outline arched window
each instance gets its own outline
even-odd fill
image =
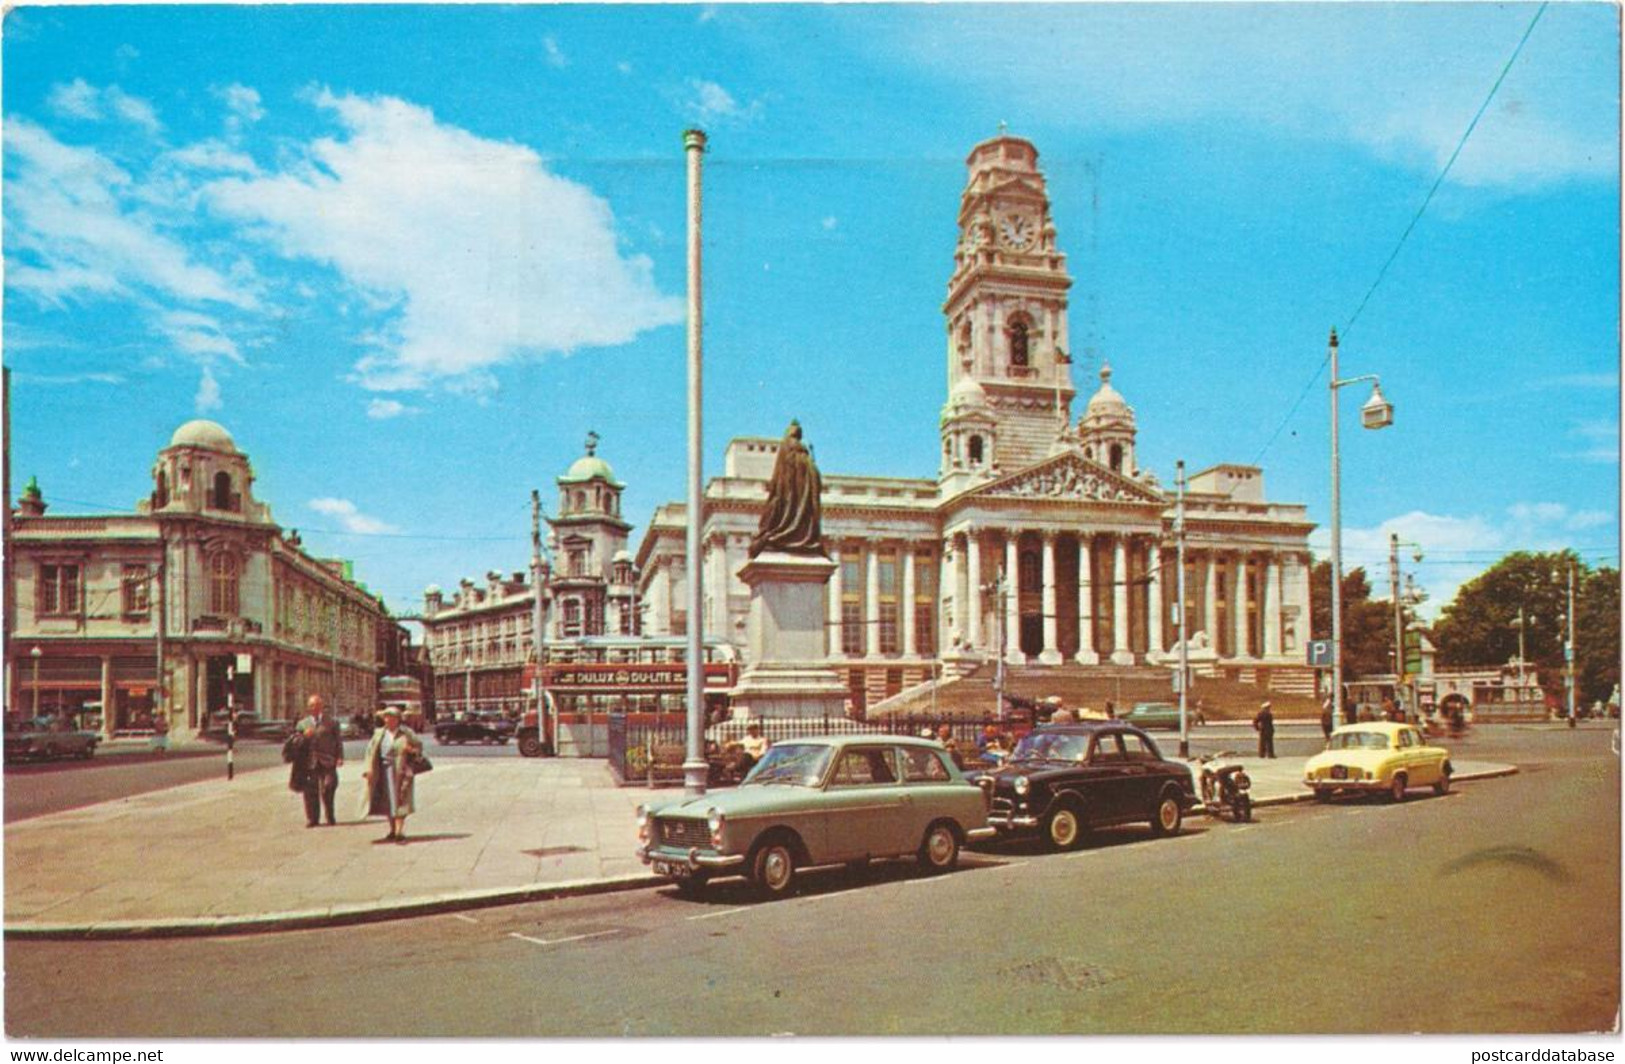
[[[1113,443],[1110,448],[1110,457],[1109,461],[1110,467],[1114,472],[1122,472],[1123,458],[1123,448],[1121,444]]]
[[[952,457],[952,443],[951,439],[944,439],[943,444],[943,458],[945,463],[951,462]]]
[[[1025,367],[1029,365],[1029,349],[1028,326],[1026,322],[1018,319],[1012,323],[1009,330],[1010,350],[1010,362],[1013,367]]]
[[[153,498],[154,509],[162,509],[168,506],[169,498],[169,484],[166,472],[160,470],[157,476],[156,488]]]
[[[581,511],[584,507],[584,493],[578,489],[574,494],[574,510]]]
[[[230,474],[222,470],[216,474],[213,481],[213,490],[211,496],[211,505],[214,509],[223,510],[234,510],[233,501],[233,488]]]
[[[980,465],[983,459],[983,441],[981,436],[977,435],[973,435],[970,439],[969,444],[969,460],[972,465]]]
[[[210,613],[222,616],[236,616],[239,611],[239,569],[237,556],[227,551],[220,551],[212,556],[210,563]]]
[[[581,605],[579,600],[570,599],[563,603],[563,635],[569,637],[581,635]]]

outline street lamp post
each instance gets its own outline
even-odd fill
[[[1401,592],[1401,576],[1399,556],[1399,547],[1403,544],[1414,548],[1413,559],[1419,563],[1423,556],[1419,545],[1409,541],[1401,541],[1395,532],[1390,534],[1390,570],[1391,594],[1394,616],[1395,649],[1394,653],[1395,699],[1409,720],[1420,711],[1415,698],[1406,699],[1406,666],[1404,642],[1404,599]]]
[[[32,716],[36,718],[39,716],[39,674],[40,662],[43,655],[42,649],[38,645],[34,645],[30,652],[32,663]]]
[[[1335,327],[1329,337],[1330,381],[1331,496],[1331,551],[1332,561],[1331,598],[1333,659],[1332,676],[1334,707],[1334,725],[1343,720],[1341,589],[1342,578],[1338,393],[1342,387],[1369,380],[1374,384],[1371,395],[1361,410],[1363,427],[1374,430],[1386,427],[1392,423],[1392,405],[1381,395],[1379,377],[1371,374],[1345,379],[1339,379],[1339,346]]]
[[[1568,723],[1571,728],[1577,726],[1574,640],[1575,624],[1575,567],[1572,560],[1568,568],[1567,633],[1565,644],[1566,694],[1566,704]]]
[[[1177,579],[1177,630],[1179,642],[1179,698],[1180,732],[1179,755],[1182,759],[1189,759],[1188,694],[1189,674],[1186,618],[1185,515],[1184,511],[1185,477],[1185,466],[1182,459],[1176,463],[1176,515],[1175,520]]]
[[[1008,625],[1005,620],[1007,611],[1006,597],[1009,593],[1008,575],[1002,565],[995,579],[984,586],[984,590],[993,592],[995,596],[999,635],[998,654],[995,666],[994,689],[996,702],[995,715],[1001,721],[1005,720],[1006,659],[1008,636]],[[1034,724],[1038,723],[1035,714]]]

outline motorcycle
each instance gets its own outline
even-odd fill
[[[1225,759],[1236,756],[1231,752],[1227,751],[1212,755],[1203,755],[1198,758],[1200,784],[1205,812],[1210,816],[1220,817],[1228,810],[1233,821],[1238,823],[1251,820],[1252,804],[1250,793],[1251,780],[1241,763]]]

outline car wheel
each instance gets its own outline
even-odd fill
[[[1152,834],[1156,837],[1172,836],[1178,834],[1182,821],[1183,810],[1177,796],[1171,791],[1165,791],[1160,797],[1153,811],[1151,826]]]
[[[953,869],[957,863],[959,852],[959,842],[957,834],[952,825],[946,822],[937,822],[928,829],[918,852],[917,858],[920,865],[927,870],[933,872],[943,872]]]
[[[1408,781],[1404,773],[1396,773],[1392,779],[1389,794],[1390,801],[1397,804],[1405,800]]]
[[[1050,849],[1061,851],[1074,849],[1081,841],[1083,830],[1083,823],[1077,810],[1069,805],[1061,805],[1051,810],[1044,822],[1043,829],[1044,840]]]
[[[520,739],[518,745],[519,753],[525,757],[540,757],[543,752],[543,747],[539,738],[532,736],[527,736]]]
[[[1252,800],[1249,794],[1242,794],[1238,798],[1235,808],[1234,818],[1236,822],[1249,822],[1252,818]]]
[[[1446,795],[1450,791],[1452,767],[1447,761],[1442,767],[1440,779],[1435,783],[1434,788],[1435,793],[1440,796]]]
[[[1334,792],[1329,788],[1316,788],[1314,791],[1314,798],[1317,803],[1326,804],[1330,802]]]
[[[760,894],[769,899],[781,898],[790,894],[795,884],[796,865],[792,849],[782,838],[767,842],[759,847],[752,863],[752,881]]]
[[[437,745],[448,745],[450,741],[443,733],[437,733],[435,737]]]
[[[675,885],[680,896],[691,898],[697,897],[703,894],[708,881],[708,876],[702,873],[695,873],[687,878],[675,880]]]

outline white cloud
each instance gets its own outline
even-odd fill
[[[417,408],[408,406],[396,400],[374,398],[367,405],[367,416],[372,419],[382,420],[394,418],[406,414],[415,414],[421,411]]]
[[[1227,4],[1155,5],[1041,5],[1015,18],[996,7],[959,9],[952,17],[899,17],[892,33],[863,32],[854,43],[892,62],[917,63],[989,98],[1021,84],[1020,116],[1036,123],[1061,122],[1105,129],[1239,121],[1255,130],[1344,145],[1432,176],[1446,162],[1530,23],[1533,5]],[[1451,183],[1517,192],[1573,177],[1618,180],[1617,13],[1607,5],[1570,5],[1547,9],[1452,170]],[[1033,40],[1066,62],[1033,63]]]
[[[251,157],[218,140],[206,140],[166,153],[164,160],[195,171],[256,175],[261,171]]]
[[[335,95],[323,89],[312,100],[343,126],[342,136],[316,138],[284,172],[253,179],[220,179],[205,186],[212,206],[282,252],[331,265],[385,319],[372,351],[356,364],[361,383],[378,391],[421,387],[449,378],[485,379],[485,369],[516,358],[626,343],[645,330],[682,321],[682,301],[658,292],[647,256],[621,254],[610,205],[584,185],[552,174],[534,150],[518,144],[489,140],[437,121],[431,111],[396,98]]]
[[[218,320],[208,315],[186,310],[159,311],[154,324],[170,341],[178,352],[206,364],[219,357],[241,364],[243,360],[237,344],[224,333]]]
[[[250,87],[234,83],[211,91],[224,102],[231,113],[227,124],[237,129],[241,124],[251,124],[259,121],[265,114],[258,91]]]
[[[98,122],[103,116],[99,90],[79,78],[70,83],[53,85],[47,97],[47,104],[53,111],[62,116]]]
[[[754,117],[761,109],[758,102],[742,107],[725,88],[716,82],[702,79],[689,79],[687,83],[688,95],[682,106],[687,116],[700,123],[709,124],[721,121]]]
[[[1617,464],[1620,459],[1620,427],[1616,421],[1590,420],[1577,423],[1570,428],[1569,436],[1580,441],[1581,450],[1558,456],[1584,461],[1607,464]]]
[[[360,534],[377,534],[398,531],[395,527],[377,519],[361,513],[352,501],[343,499],[324,497],[310,500],[307,505],[311,510],[336,518],[345,531]]]
[[[543,39],[544,59],[547,65],[556,69],[561,69],[569,65],[568,58],[553,37],[549,36]]]
[[[159,222],[141,209],[145,191],[121,168],[93,149],[66,145],[26,119],[11,118],[4,122],[8,169],[5,204],[8,238],[7,287],[58,307],[83,296],[143,296],[187,302],[212,302],[244,310],[258,304],[252,292],[209,266],[194,261],[185,244],[161,231]]]
[[[101,121],[110,113],[155,134],[161,127],[155,110],[149,102],[126,93],[115,84],[102,90],[79,78],[69,83],[53,85],[47,97],[47,105],[59,115],[88,121]]]
[[[202,369],[198,389],[195,396],[195,408],[198,414],[205,414],[220,409],[222,405],[219,385],[210,367],[206,363]]]
[[[1616,515],[1594,510],[1573,510],[1564,504],[1548,501],[1525,501],[1512,504],[1499,517],[1437,515],[1418,510],[1391,518],[1372,528],[1343,529],[1343,562],[1345,572],[1363,566],[1372,585],[1374,598],[1388,599],[1390,534],[1399,535],[1402,573],[1414,574],[1417,583],[1429,596],[1418,612],[1431,621],[1454,597],[1458,588],[1484,571],[1504,555],[1516,551],[1553,551],[1596,546],[1597,530],[1616,522]],[[1329,529],[1321,527],[1311,535],[1311,546],[1322,559],[1329,553]],[[1412,555],[1419,549],[1424,557],[1418,563]],[[1613,533],[1603,532],[1604,538],[1613,539]]]

